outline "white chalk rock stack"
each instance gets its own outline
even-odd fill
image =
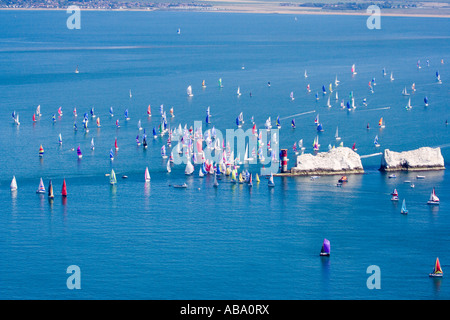
[[[390,151],[389,149],[385,149],[381,161],[380,171],[411,171],[434,170],[440,170],[445,169],[444,164],[444,159],[439,148],[423,147],[418,149],[409,151],[399,152]]]
[[[352,173],[363,173],[364,171],[361,161],[361,159],[359,155],[351,149],[346,147],[338,147],[330,150],[331,151],[319,153],[315,155],[309,154],[303,154],[297,157],[297,162],[296,166],[291,168],[291,175],[311,175],[309,174],[320,175],[347,174]]]

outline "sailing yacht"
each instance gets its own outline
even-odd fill
[[[440,263],[438,258],[436,258],[435,266],[434,267],[433,272],[428,275],[431,277],[441,277],[443,276],[443,272],[441,268]]]
[[[291,101],[295,100],[294,95],[293,91],[292,93],[291,91],[290,96]]]
[[[374,143],[375,147],[380,147],[380,145],[378,141],[378,136],[377,134],[374,140]]]
[[[241,96],[240,88],[238,85],[237,91],[237,95],[238,97]]]
[[[190,84],[187,88],[187,92],[186,90],[188,97],[192,97],[193,96],[192,92],[192,88]]]
[[[404,215],[408,214],[408,211],[406,207],[405,199],[403,199],[401,210],[401,214],[405,214]]]
[[[270,187],[274,187],[275,185],[273,178],[273,174],[271,173],[268,183],[269,188]]]
[[[352,75],[356,75],[357,74],[355,64],[353,64],[351,69]]]
[[[394,81],[393,72],[391,72],[390,77],[390,81]]]
[[[427,204],[432,205],[439,205],[440,201],[438,197],[436,196],[435,192],[435,188],[433,188],[432,192],[428,201]]]
[[[328,239],[324,239],[320,254],[320,256],[330,256],[330,241]]]
[[[336,88],[338,86],[340,82],[337,77],[337,76],[336,74],[335,83],[334,81]]]
[[[408,102],[409,103],[405,106],[406,110],[411,110],[412,109],[411,102],[411,98],[409,98]]]
[[[41,194],[47,193],[46,192],[45,188],[42,178],[40,178],[40,182],[37,190],[36,193]]]
[[[145,180],[145,182],[150,182],[151,179],[150,174],[148,168],[149,167],[146,167],[144,176]]]
[[[405,86],[402,92],[402,95],[405,96],[409,96],[410,95],[407,91],[406,86]]]
[[[335,139],[337,140],[341,140],[341,139],[338,134],[338,127],[336,128]]]

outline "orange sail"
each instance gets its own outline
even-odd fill
[[[383,123],[383,118],[381,117],[379,121],[379,126],[381,127]]]

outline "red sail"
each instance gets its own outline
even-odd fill
[[[67,196],[67,192],[65,179],[64,179],[61,193],[62,195],[62,196],[66,197]]]

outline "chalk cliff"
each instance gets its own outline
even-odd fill
[[[336,147],[327,152],[322,152],[315,155],[309,154],[303,154],[297,157],[297,162],[296,166],[291,168],[290,175],[326,175],[358,173],[363,173],[364,171],[361,161],[361,159],[359,155],[351,149],[346,147]]]
[[[381,161],[380,171],[410,171],[433,170],[440,170],[445,169],[444,164],[444,159],[439,148],[423,147],[418,149],[409,151],[399,152],[390,151],[389,149],[385,149]]]

